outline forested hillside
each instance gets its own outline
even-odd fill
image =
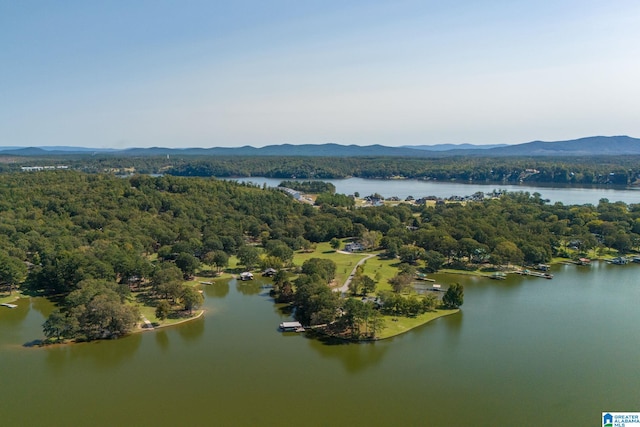
[[[94,156],[84,155],[48,156],[28,158],[7,156],[0,163],[0,172],[19,171],[21,166],[65,165],[72,169],[95,173],[107,172],[128,175],[134,173],[208,177],[266,177],[284,179],[337,179],[350,177],[386,179],[400,177],[424,180],[509,183],[542,183],[592,185],[638,185],[640,174],[640,156],[634,155],[618,156],[573,156],[539,157],[522,155],[515,157],[461,156],[417,158],[413,157],[305,157],[283,156],[279,157],[263,156],[163,156],[119,157],[101,154]]]

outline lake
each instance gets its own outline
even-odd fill
[[[376,193],[386,198],[394,196],[404,199],[408,196],[412,196],[416,199],[427,196],[436,196],[442,198],[471,195],[477,192],[489,193],[495,190],[520,191],[532,193],[540,193],[543,199],[549,199],[551,203],[560,202],[566,205],[581,204],[589,204],[597,205],[600,199],[605,198],[611,202],[623,201],[629,204],[640,203],[640,188],[634,187],[595,187],[543,186],[473,183],[428,181],[418,180],[374,180],[358,178],[349,178],[347,179],[331,179],[322,181],[329,182],[336,186],[336,193],[349,194],[359,193],[361,197]],[[237,178],[236,180],[242,182],[251,182],[261,186],[277,187],[283,180],[263,177]]]
[[[22,299],[15,310],[0,307],[0,356],[2,425],[110,425],[249,425],[272,426],[299,423],[314,426],[339,425],[529,426],[598,425],[601,411],[638,411],[640,335],[638,265],[616,266],[596,262],[592,267],[555,266],[553,280],[516,276],[501,281],[465,276],[435,277],[444,284],[456,281],[465,285],[465,303],[460,313],[440,319],[392,339],[366,344],[327,345],[294,333],[280,334],[276,326],[287,317],[274,305],[260,279],[250,283],[231,280],[204,287],[206,316],[184,325],[136,334],[118,340],[45,348],[26,348],[21,345],[41,336],[40,327],[52,305],[42,298]]]

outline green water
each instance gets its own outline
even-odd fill
[[[46,348],[26,348],[21,345],[41,336],[40,326],[51,306],[43,299],[21,300],[17,309],[0,308],[0,423],[4,426],[61,426],[90,425],[173,426],[177,425],[266,426],[308,425],[421,426],[599,426],[601,411],[640,411],[640,289],[638,265],[612,266],[601,263],[590,267],[558,266],[553,280],[516,276],[503,281],[467,277],[439,278],[444,283],[455,281],[465,284],[465,304],[460,314],[440,319],[394,339],[370,344],[326,345],[298,334],[279,334],[276,326],[287,317],[274,306],[259,281],[247,284],[233,281],[205,287],[207,316],[184,325],[112,341]]]

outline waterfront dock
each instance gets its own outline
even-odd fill
[[[518,270],[514,271],[514,273],[522,275],[537,277],[548,279],[552,279],[553,275],[549,273],[544,273],[533,271],[526,269],[524,270]]]

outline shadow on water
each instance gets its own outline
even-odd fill
[[[294,306],[289,304],[274,304],[273,306],[275,311],[279,316],[284,317],[289,317],[293,315],[294,311]]]
[[[57,372],[61,372],[68,368],[74,368],[78,362],[90,362],[97,368],[111,368],[119,365],[133,356],[139,347],[142,341],[142,334],[137,333],[115,340],[103,340],[91,342],[61,345],[53,345],[44,349],[47,353],[46,361],[51,369]]]
[[[385,342],[364,342],[356,343],[334,338],[321,338],[309,336],[307,337],[310,347],[318,353],[324,358],[334,359],[338,359],[345,368],[347,372],[354,373],[373,368],[375,366],[383,360],[384,356],[390,347]]]
[[[229,283],[229,279],[224,281],[215,281],[212,285],[208,285],[204,287],[205,294],[207,297],[220,298],[224,298],[228,295],[230,288]]]
[[[2,321],[2,326],[9,326],[14,327],[21,324],[27,317],[30,309],[30,298],[22,298],[18,300],[11,303],[18,306],[14,308],[0,307],[0,318]]]
[[[238,281],[236,284],[236,288],[238,292],[244,295],[250,296],[251,295],[255,295],[259,294],[262,290],[261,283],[257,281]]]
[[[169,338],[167,331],[163,330],[156,330],[154,336],[155,334],[155,340],[158,345],[159,348],[164,351],[168,350],[170,345]]]
[[[197,319],[188,322],[183,324],[179,325],[176,329],[178,333],[185,342],[190,342],[195,341],[202,337],[205,327],[205,319],[203,315]]]

